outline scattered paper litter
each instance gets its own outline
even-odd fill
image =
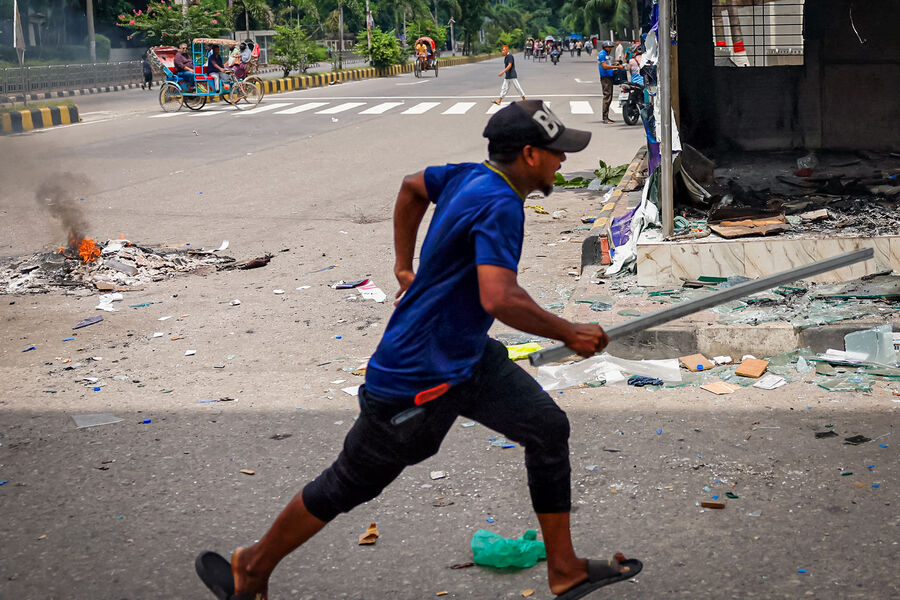
[[[342,392],[343,391],[349,395],[354,396],[358,396],[358,392],[360,385],[355,385],[357,386],[345,387],[347,388],[342,388]]]
[[[285,293],[284,290],[280,289],[276,289],[272,291],[274,292],[273,293],[277,295],[280,295]]]
[[[388,296],[370,280],[367,283],[356,288],[363,298],[373,300],[379,303],[383,303]]]
[[[167,316],[164,316],[157,319],[160,321],[164,321],[172,318],[171,314]]]
[[[769,390],[773,390],[783,386],[787,383],[784,377],[772,374],[766,374],[753,384],[753,387]]]
[[[154,332],[152,336],[154,338],[156,338],[161,337],[165,335],[163,332]]]
[[[213,251],[219,252],[217,251],[223,251],[228,248],[229,244],[229,240],[223,240],[220,246]]]
[[[230,301],[230,305],[235,306],[241,305],[241,301],[238,299],[234,299]]]
[[[447,474],[445,471],[431,471],[430,474],[430,479],[435,480],[446,478]]]
[[[302,290],[309,289],[312,287],[308,285],[304,285],[296,288],[296,290]]]
[[[716,356],[711,360],[717,365],[732,364],[732,357],[728,356]]]
[[[185,356],[192,356],[196,354],[196,350],[186,350],[185,352]]]
[[[112,302],[124,300],[124,294],[116,292],[118,293],[104,294],[99,295],[99,302],[95,309],[102,310],[109,312],[116,312],[117,310],[112,306]]]

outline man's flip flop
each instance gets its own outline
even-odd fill
[[[259,600],[263,595],[252,593],[235,593],[232,569],[230,564],[223,556],[211,551],[205,551],[198,555],[195,561],[195,568],[198,575],[211,592],[215,595],[218,600]]]
[[[555,600],[577,600],[604,586],[631,578],[639,573],[642,568],[642,563],[636,559],[629,559],[619,563],[613,559],[608,561],[594,560],[588,560],[588,580],[577,585],[561,595],[556,596]],[[619,566],[629,567],[629,571],[623,573],[619,571]]]

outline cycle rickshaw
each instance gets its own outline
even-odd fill
[[[421,77],[423,72],[429,70],[433,70],[436,78],[438,75],[438,63],[435,43],[432,38],[424,36],[417,39],[415,45],[417,48],[421,42],[426,46],[426,53],[417,52],[414,69],[415,78]]]
[[[208,57],[207,46],[216,45],[231,47],[238,43],[233,40],[206,38],[198,38],[193,41],[192,56],[194,64],[194,83],[188,80],[175,71],[174,60],[179,48],[168,46],[158,46],[149,49],[149,56],[165,75],[159,94],[159,102],[162,109],[167,112],[176,112],[183,106],[195,111],[200,110],[210,98],[218,96],[226,102],[240,108],[242,102],[252,108],[259,104],[262,98],[262,86],[246,79],[237,81],[232,77],[214,77],[206,71]]]

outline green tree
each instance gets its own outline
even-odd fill
[[[461,13],[460,17],[457,21],[458,27],[462,30],[464,43],[464,52],[471,53],[473,46],[473,42],[484,21],[487,12],[488,0],[459,0]]]
[[[325,49],[320,47],[299,27],[288,27],[277,25],[270,53],[274,58],[274,62],[283,68],[283,77],[288,77],[291,70],[298,70],[304,74],[310,65],[325,59],[326,55]]]
[[[367,59],[377,68],[385,68],[395,64],[402,64],[406,59],[394,31],[383,32],[378,27],[371,29],[372,46],[368,48],[366,32],[362,31],[358,36],[359,41],[355,47],[356,52]]]
[[[227,31],[221,11],[215,10],[215,0],[202,0],[189,6],[184,14],[181,5],[163,0],[151,0],[146,9],[135,10],[132,15],[119,15],[117,25],[133,31],[128,37],[140,36],[150,45],[176,45],[182,41],[187,42],[197,37],[219,37]]]
[[[425,36],[432,38],[435,43],[437,49],[440,50],[444,45],[448,36],[448,27],[441,25],[435,25],[433,21],[429,19],[421,19],[407,23],[407,43],[414,43],[417,38]]]
[[[265,0],[233,0],[233,4],[227,9],[225,14],[227,23],[232,30],[236,30],[237,22],[238,18],[243,16],[245,29],[246,39],[250,39],[250,18],[266,27],[270,27],[274,22],[274,13]]]

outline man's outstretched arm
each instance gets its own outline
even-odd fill
[[[525,290],[518,285],[516,272],[507,268],[491,265],[479,265],[477,269],[481,304],[487,312],[504,323],[519,330],[562,341],[574,352],[587,358],[602,350],[610,341],[600,325],[571,323],[539,307]]]
[[[393,216],[394,230],[395,261],[394,272],[401,287],[395,296],[399,298],[408,288],[414,279],[413,260],[415,250],[418,228],[429,206],[429,202],[423,171],[405,177],[398,194]]]

